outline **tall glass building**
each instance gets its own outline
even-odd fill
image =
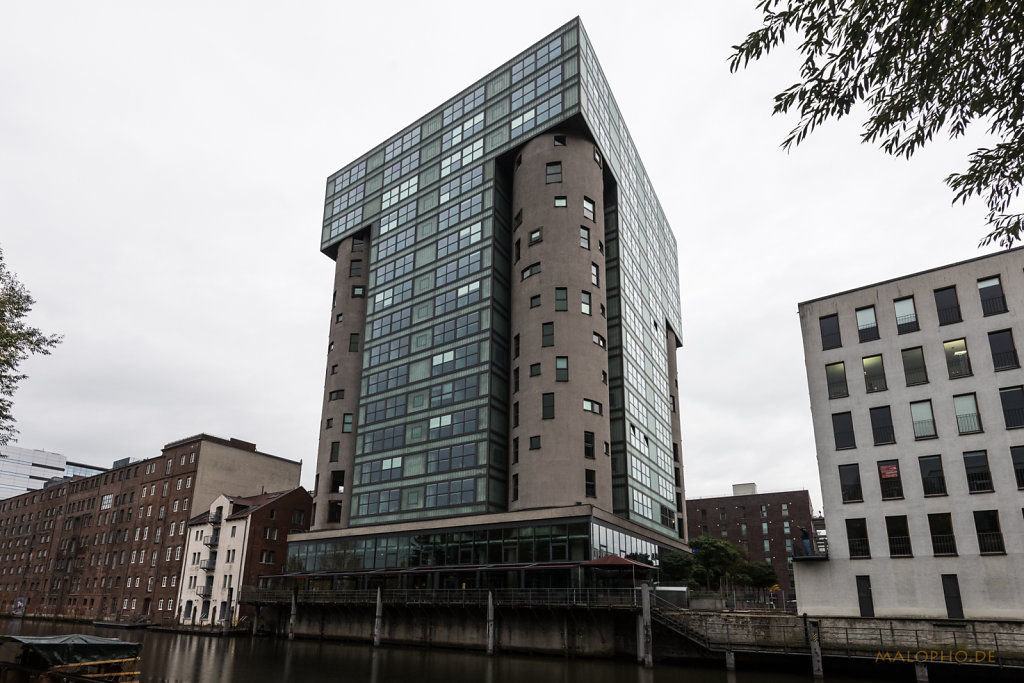
[[[676,242],[584,30],[577,17],[328,178],[320,250],[336,262],[312,531],[293,537],[290,568],[302,571],[403,568],[422,564],[462,566],[533,561],[576,562],[610,554],[646,553],[654,558],[659,547],[681,547],[685,529],[675,353],[681,344]]]

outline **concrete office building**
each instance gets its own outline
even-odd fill
[[[38,449],[29,449],[9,444],[0,446],[0,499],[20,494],[29,491],[39,490],[54,480],[58,481],[65,477],[86,476],[102,473],[105,469],[68,461],[65,455]]]
[[[408,552],[387,550],[392,532],[463,527],[469,532],[520,528],[561,538],[537,550],[500,554],[504,561],[520,561],[535,552],[552,560],[583,560],[600,553],[656,552],[659,545],[677,545],[685,530],[675,354],[681,345],[676,242],[578,18],[573,20],[329,177],[320,250],[335,262],[313,530],[292,544],[293,554],[310,571],[345,560],[346,566],[405,566]],[[482,561],[478,549],[461,556],[448,539],[445,565]]]
[[[816,615],[874,615],[885,617],[1020,619],[1024,608],[1024,428],[1024,376],[1016,346],[1024,336],[1024,250],[1013,249],[806,302],[799,305],[820,477],[829,539],[828,560],[811,558],[796,562],[799,610]]]
[[[732,495],[690,499],[686,500],[689,539],[704,536],[726,541],[743,550],[750,561],[770,563],[775,570],[780,588],[790,597],[795,587],[793,558],[801,552],[801,528],[807,529],[809,537],[814,534],[813,511],[808,490],[775,491],[759,493],[755,483],[734,484]]]

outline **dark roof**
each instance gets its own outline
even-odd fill
[[[227,497],[234,507],[236,511],[226,517],[226,519],[240,519],[248,516],[270,503],[298,489],[291,489],[282,491],[265,493],[254,496],[234,496],[228,495]]]

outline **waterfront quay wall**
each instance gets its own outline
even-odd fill
[[[494,651],[560,654],[589,657],[610,657],[636,654],[636,617],[634,613],[595,609],[550,608],[530,609],[501,607],[494,611]],[[387,606],[382,610],[379,640],[384,644],[451,647],[480,650],[487,650],[487,608],[428,606]],[[290,628],[295,637],[370,642],[374,640],[376,615],[373,607],[303,605],[298,608]],[[279,610],[274,631],[285,637],[289,629],[287,610]]]
[[[685,610],[685,619],[691,633],[716,649],[737,650],[782,651],[808,650],[807,623],[815,623],[823,653],[849,656],[870,657],[922,652],[935,650],[943,656],[963,652],[973,659],[977,652],[991,652],[1003,660],[1024,661],[1024,621],[943,620],[900,618],[822,617],[784,614]]]

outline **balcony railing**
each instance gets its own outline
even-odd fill
[[[938,474],[936,475],[932,475],[922,478],[924,493],[926,495],[945,495],[947,492],[945,480],[943,474]]]
[[[969,491],[972,493],[993,491],[993,484],[990,470],[981,471],[967,472],[966,475]]]
[[[823,350],[838,348],[842,346],[840,333],[836,332],[837,333],[822,333],[822,342]]]
[[[872,427],[873,436],[875,445],[881,445],[895,443],[894,428],[890,425]]]
[[[865,384],[867,393],[872,393],[887,390],[887,385],[884,373],[879,372],[869,374],[865,372]]]
[[[982,431],[980,419],[980,415],[976,413],[965,413],[957,415],[958,430],[960,434],[965,434],[974,433]]]
[[[219,544],[219,537],[218,533],[213,535],[205,535],[203,539],[204,546],[212,547],[217,547]]]
[[[897,326],[899,334],[904,334],[920,330],[916,315],[897,316]]]
[[[855,433],[851,430],[835,431],[835,443],[837,449],[851,448],[855,447]]]
[[[934,555],[957,555],[957,548],[954,534],[931,534]]]
[[[927,420],[922,420],[914,421],[914,431],[916,439],[923,439],[936,437],[935,421],[932,419]]]
[[[1005,554],[1005,549],[1002,532],[980,532],[976,535],[978,536],[979,549],[982,554]]]
[[[911,540],[909,536],[889,536],[889,543],[890,557],[910,557],[913,555],[912,550]]]
[[[1015,349],[1008,351],[993,353],[993,359],[994,369],[998,371],[1001,370],[1020,368],[1019,357]]]
[[[859,342],[865,342],[879,339],[880,337],[877,324],[868,324],[858,328]]]
[[[214,571],[216,564],[216,559],[205,559],[200,561],[200,569],[207,571]]]
[[[897,477],[893,478],[887,478],[880,481],[881,496],[883,500],[888,499],[899,499],[904,497],[902,486],[901,478]]]
[[[921,367],[915,368],[905,368],[905,376],[907,385],[909,386],[927,383],[928,381],[926,369],[925,367]]]
[[[860,484],[845,485],[841,487],[842,499],[844,503],[851,502],[863,502],[862,488]]]
[[[212,586],[205,585],[201,585],[196,587],[196,594],[201,597],[208,598],[212,595]]]
[[[850,556],[852,558],[871,558],[869,540],[868,538],[854,538],[850,537],[848,541]]]
[[[1006,427],[1008,429],[1022,427],[1024,427],[1024,408],[1009,408],[1004,410],[1004,415]]]
[[[940,325],[946,325],[960,322],[962,320],[961,311],[959,305],[950,306],[937,309],[938,316]]]
[[[496,606],[567,606],[625,608],[634,609],[640,605],[640,595],[637,589],[600,589],[579,588],[575,589],[509,589],[421,590],[387,589],[381,592],[382,602],[386,604],[417,605],[488,605],[488,593]],[[321,590],[303,589],[295,592],[285,589],[268,589],[241,587],[238,602],[245,604],[274,603],[290,603],[293,597],[302,604],[375,604],[377,597],[377,590]]]
[[[950,379],[955,379],[972,375],[972,371],[970,361],[967,355],[957,357],[947,358],[947,366]]]
[[[218,510],[210,514],[209,519],[209,523],[212,525],[217,525],[221,524],[222,520],[222,511]]]
[[[838,381],[829,382],[828,385],[829,398],[832,399],[846,397],[849,395],[848,386],[846,380]]]
[[[1004,313],[1008,310],[1005,297],[1001,294],[986,296],[981,299],[983,314],[986,316]]]

